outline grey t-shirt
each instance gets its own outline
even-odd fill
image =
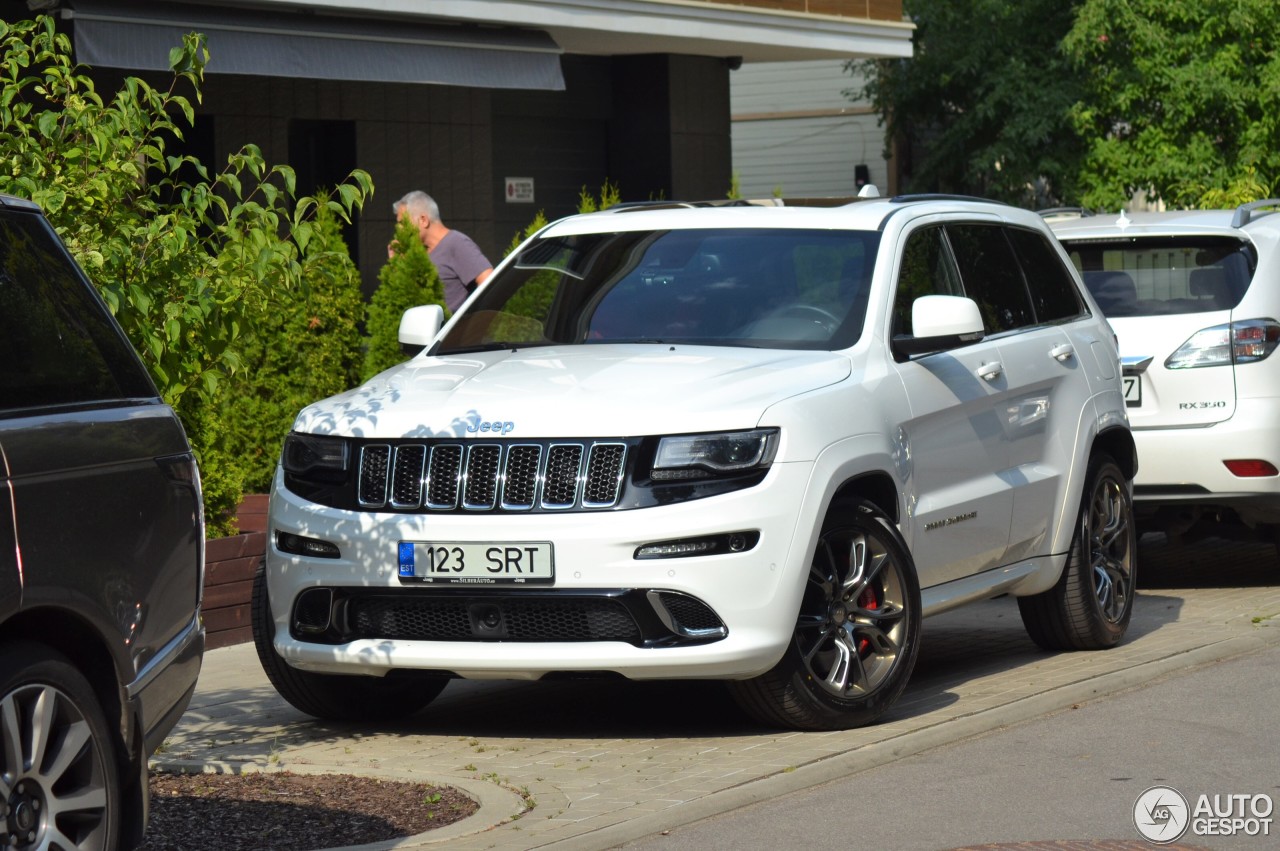
[[[450,230],[428,254],[436,268],[444,288],[446,304],[451,313],[456,311],[468,296],[467,286],[475,282],[477,276],[492,266],[473,240],[459,231]]]

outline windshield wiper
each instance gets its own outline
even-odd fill
[[[506,350],[514,352],[520,349],[544,345],[546,343],[524,343],[493,341],[485,343],[441,349],[436,353],[441,355],[460,354]]]

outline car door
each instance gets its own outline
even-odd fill
[[[985,340],[957,348],[918,356],[895,364],[910,404],[909,418],[902,423],[899,438],[903,456],[908,459],[907,506],[911,520],[908,533],[922,587],[929,587],[1001,565],[1007,547],[1013,492],[1003,475],[1009,464],[1008,431],[1003,420],[1008,403],[1008,381],[998,366],[1002,356],[997,342]],[[897,272],[897,283],[892,312],[893,334],[910,334],[911,303],[922,295],[965,295],[961,279],[941,224],[919,226],[906,237]]]
[[[978,302],[988,333],[996,344],[1003,373],[1000,417],[1010,452],[1001,476],[1013,496],[1006,564],[1047,553],[1057,505],[1062,506],[1075,451],[1075,441],[1063,437],[1077,435],[1081,413],[1091,397],[1083,359],[1092,358],[1091,341],[1071,336],[1072,321],[1084,317],[1084,308],[1063,261],[1046,236],[1032,230],[991,224],[965,223],[946,227],[967,294]]]
[[[12,489],[9,481],[8,464],[3,445],[0,445],[0,623],[5,620],[21,607],[21,578],[14,522],[12,499]]]

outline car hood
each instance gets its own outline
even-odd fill
[[[760,349],[630,344],[550,347],[443,357],[422,356],[378,375],[360,387],[306,407],[295,420],[294,431],[355,437],[489,437],[627,436],[755,427],[766,408],[780,400],[844,380],[852,372],[848,357],[830,352],[797,352]]]

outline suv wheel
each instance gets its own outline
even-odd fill
[[[4,817],[0,819],[0,845],[21,847],[97,849],[111,851],[117,847],[120,824],[121,788],[111,728],[90,684],[66,658],[38,644],[22,643],[0,650],[0,740],[4,745],[0,764],[0,789],[5,795]]]
[[[1018,598],[1021,617],[1030,636],[1041,647],[1050,650],[1086,650],[1107,648],[1120,643],[1130,621],[1135,585],[1137,537],[1132,504],[1122,471],[1110,457],[1100,454],[1091,460],[1080,512],[1067,563],[1055,588],[1041,594]]]
[[[396,720],[416,713],[438,696],[448,683],[447,678],[409,675],[395,678],[367,676],[322,674],[299,670],[287,664],[274,649],[274,625],[265,581],[265,568],[260,566],[255,575],[252,591],[252,628],[257,655],[271,683],[285,700],[304,713],[324,720],[357,722]]]
[[[868,501],[843,501],[834,504],[828,512],[810,570],[792,642],[777,665],[767,673],[750,680],[730,684],[737,701],[750,715],[763,722],[810,730],[846,729],[871,723],[887,710],[905,688],[918,651],[921,609],[918,579],[908,549],[890,519]]]

